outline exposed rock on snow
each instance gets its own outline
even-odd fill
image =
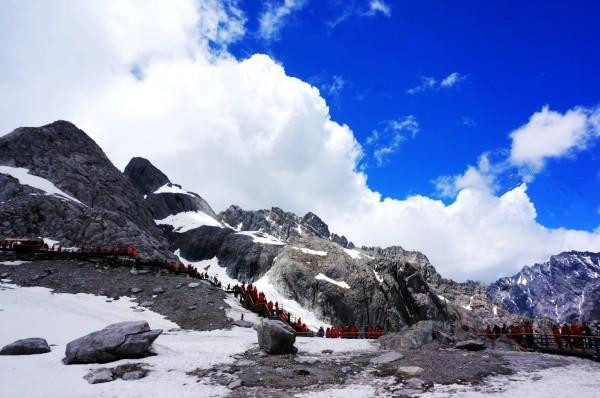
[[[478,351],[486,349],[486,345],[484,342],[475,340],[465,340],[467,341],[462,341],[455,344],[454,348],[463,350],[474,351]]]
[[[42,338],[26,338],[14,342],[3,347],[0,351],[0,355],[27,355],[47,353],[51,351],[51,350],[46,340]]]
[[[107,368],[99,368],[91,371],[83,377],[89,382],[87,383],[94,384],[109,382],[115,380],[115,376],[113,374],[111,369]]]
[[[295,331],[289,326],[278,320],[262,319],[257,326],[258,345],[261,349],[270,354],[286,354],[298,352],[294,346],[295,340]]]
[[[137,358],[148,356],[150,347],[154,341],[163,331],[159,329],[151,331],[147,321],[131,321],[112,324],[101,330],[97,331],[68,343],[66,348],[64,364],[87,363],[104,363],[126,358]]]
[[[401,350],[414,349],[418,349],[428,344],[433,342],[436,336],[436,330],[447,330],[448,327],[445,323],[436,321],[424,320],[426,321],[421,321],[397,333],[391,333],[385,335],[379,339],[382,348],[387,349]]]
[[[395,351],[391,351],[371,359],[370,363],[374,365],[378,365],[385,364],[397,361],[403,359],[404,357],[405,356],[400,353]]]
[[[402,366],[398,368],[397,373],[402,376],[415,376],[423,372],[424,370],[423,368],[416,366]]]

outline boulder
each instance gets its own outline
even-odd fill
[[[42,338],[28,338],[24,339],[18,340],[10,344],[3,347],[0,351],[0,355],[28,355],[46,353],[50,352],[51,350],[46,340]]]
[[[455,344],[454,348],[463,350],[474,351],[478,351],[486,349],[486,345],[484,342],[476,340],[464,340],[466,341],[462,341]]]
[[[404,358],[404,356],[398,352],[392,351],[391,351],[378,356],[371,359],[370,363],[374,365],[379,365],[389,363],[400,360]]]
[[[136,370],[138,371],[133,371],[125,373],[121,376],[122,380],[129,381],[134,380],[138,380],[145,377],[147,373],[141,370]]]
[[[397,373],[400,376],[408,376],[412,377],[417,375],[423,372],[424,370],[423,368],[416,366],[403,366],[398,368]]]
[[[398,350],[417,349],[433,342],[436,337],[439,336],[439,331],[447,327],[444,322],[434,321],[427,320],[429,321],[420,321],[397,333],[392,333],[385,335],[379,339],[380,344],[383,349]]]
[[[143,291],[143,289],[139,288],[134,288],[130,289],[131,293],[135,294],[139,293]]]
[[[105,363],[127,358],[140,358],[150,355],[149,349],[153,342],[163,331],[159,329],[151,330],[146,321],[131,321],[112,324],[103,329],[77,339],[67,344],[64,362],[66,364],[89,363]]]
[[[157,287],[152,290],[153,295],[154,294],[161,294],[165,292],[165,290],[161,287]]]
[[[296,334],[294,330],[288,325],[278,320],[262,319],[257,326],[258,343],[261,349],[270,354],[283,354],[296,353],[297,350],[294,346]]]
[[[99,368],[89,372],[89,373],[84,376],[84,379],[88,381],[91,384],[95,384],[109,382],[114,381],[115,377],[111,369],[107,368]]]

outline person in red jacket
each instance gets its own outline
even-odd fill
[[[566,323],[562,326],[561,333],[566,348],[572,349],[571,330],[571,329],[568,323]]]
[[[330,329],[331,328],[326,328],[325,333],[325,337],[327,338],[331,338]]]
[[[371,326],[367,326],[365,330],[365,338],[370,339],[372,339],[372,330]]]
[[[383,330],[380,326],[376,326],[374,335],[376,339],[381,338],[379,337],[383,336]]]
[[[356,339],[357,337],[358,339],[358,329],[354,324],[353,326],[352,324],[351,329],[352,338]]]
[[[271,301],[270,300],[267,304],[267,306],[269,314],[270,316],[273,312],[273,302]]]
[[[526,345],[529,348],[534,348],[534,341],[533,330],[532,326],[529,322],[525,322],[524,328],[524,332]]]
[[[487,325],[485,330],[484,333],[487,338],[491,339],[493,334],[490,325]]]
[[[561,336],[560,329],[558,325],[554,324],[552,327],[552,333],[554,337],[555,343],[556,343],[558,348],[561,349],[562,349],[562,341]]]

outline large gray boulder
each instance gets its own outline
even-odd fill
[[[139,358],[147,356],[151,354],[149,350],[153,342],[163,331],[159,329],[151,330],[146,321],[131,321],[112,324],[103,329],[77,339],[67,344],[64,362],[65,364],[90,363],[105,363],[127,358]]]
[[[378,340],[383,349],[398,350],[418,349],[431,343],[437,341],[444,343],[444,341],[439,341],[438,336],[446,330],[448,326],[445,323],[437,321],[421,321],[397,333],[392,333],[385,335]]]
[[[18,340],[10,344],[3,347],[0,351],[0,355],[28,355],[46,353],[50,352],[51,350],[46,340],[42,338],[28,338],[24,339]]]
[[[478,351],[486,349],[486,345],[483,341],[475,340],[465,340],[467,341],[462,341],[455,344],[454,348],[463,350],[472,351]]]
[[[296,353],[297,349],[294,347],[295,339],[295,331],[288,325],[278,320],[262,319],[257,326],[258,343],[261,349],[270,354],[281,354]]]

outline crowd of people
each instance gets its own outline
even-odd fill
[[[251,299],[251,304],[256,312],[268,317],[277,317],[294,328],[298,334],[308,336],[313,336],[315,335],[307,326],[300,317],[296,318],[289,312],[284,309],[277,301],[274,302],[268,299],[264,293],[258,290],[256,286],[251,283],[247,285],[246,284],[236,285],[231,288],[228,284],[227,290],[233,292],[235,297],[240,296],[240,301],[248,297]],[[325,329],[321,326],[316,334],[317,337],[332,338],[362,338],[377,339],[383,335],[383,329],[378,326],[374,327],[368,326],[361,331],[355,326],[335,326]]]
[[[579,350],[589,348],[597,348],[600,344],[600,324],[596,324],[595,331],[586,323],[566,323],[561,326],[557,324],[552,325],[551,331],[542,331],[534,332],[532,322],[526,321],[522,326],[517,323],[515,323],[510,326],[503,324],[502,329],[497,325],[492,326],[488,324],[484,332],[487,337],[491,339],[496,339],[500,336],[505,335],[518,343],[523,347],[534,348],[536,343],[535,339],[535,335],[541,335],[545,339],[552,337],[556,345],[560,349],[567,348],[573,350]]]

